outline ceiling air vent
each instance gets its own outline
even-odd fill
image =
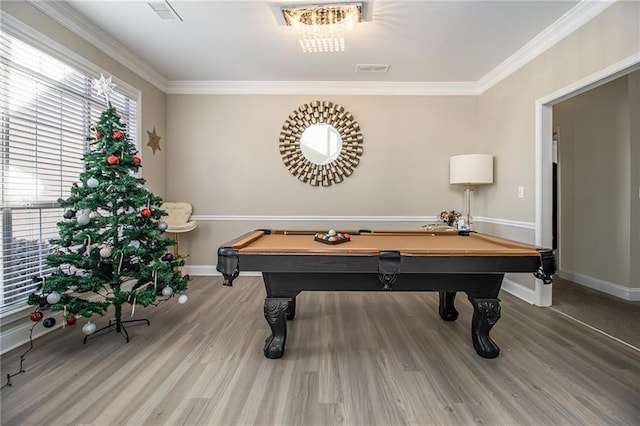
[[[356,64],[356,73],[384,73],[388,72],[390,68],[390,64]]]
[[[162,20],[177,21],[183,22],[181,17],[177,13],[169,3],[170,2],[166,1],[158,1],[148,2],[149,6],[153,9]]]

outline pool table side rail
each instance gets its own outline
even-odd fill
[[[313,235],[314,231],[282,231],[256,230],[245,234],[220,247],[218,251],[218,271],[228,274],[239,273],[239,258],[242,257],[242,270],[247,271],[280,271],[285,270],[327,272],[373,272],[377,270],[380,253],[384,250],[378,248],[365,250],[361,247],[356,250],[345,249],[343,244],[337,251],[335,246],[316,245],[310,242],[305,250],[298,248],[288,249],[281,247],[273,247],[254,249],[250,245],[265,235],[275,235],[279,241],[285,235]],[[475,233],[470,238],[486,241],[507,248],[496,252],[486,250],[477,252],[459,249],[454,251],[438,250],[429,250],[405,252],[397,250],[401,255],[401,269],[406,273],[429,271],[435,273],[456,271],[464,273],[474,272],[489,272],[497,269],[503,272],[539,272],[547,280],[555,271],[555,257],[552,250],[534,247],[529,245]],[[400,232],[394,231],[364,232],[354,231],[354,235],[364,236],[371,235],[391,235],[400,236],[413,235],[424,236],[430,233],[420,232]],[[438,234],[456,235],[449,232]],[[512,261],[517,257],[517,262]]]
[[[263,255],[267,256],[282,255],[309,256],[378,256],[381,251],[398,251],[404,256],[538,256],[538,250],[533,246],[475,233],[456,240],[449,237],[457,237],[457,234],[449,232],[434,233],[422,232],[373,232],[353,233],[352,241],[336,246],[321,245],[311,239],[301,239],[301,237],[314,235],[313,231],[277,232],[271,232],[263,230],[258,230],[246,234],[222,246],[229,249],[234,249],[243,255]],[[448,245],[444,248],[433,244],[404,245],[397,239],[404,237],[426,237],[428,243],[431,236],[439,238],[447,237],[445,241],[466,241],[473,242],[475,247]],[[373,238],[382,239],[385,243],[376,242]],[[482,245],[486,242],[487,246],[478,245],[479,241]],[[268,239],[259,241],[264,236]]]

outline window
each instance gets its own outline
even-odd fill
[[[62,219],[63,212],[56,200],[68,197],[70,188],[84,168],[82,157],[87,148],[86,141],[91,124],[95,123],[106,106],[104,99],[93,88],[92,77],[19,40],[6,32],[0,30],[0,130],[2,137],[0,143],[0,227],[2,234],[0,245],[0,313],[9,308],[24,304],[29,294],[35,290],[34,278],[51,272],[45,259],[52,248],[47,241],[57,236],[56,223]],[[137,134],[137,101],[131,97],[119,92],[116,86],[116,92],[110,96],[111,103],[126,123],[129,136],[134,139]]]

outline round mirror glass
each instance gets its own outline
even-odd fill
[[[300,140],[300,144],[301,150],[305,157],[312,163],[319,165],[325,165],[334,161],[339,155],[342,148],[342,140],[338,131],[331,125],[324,123],[315,123],[306,128],[302,134]]]

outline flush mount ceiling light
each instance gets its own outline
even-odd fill
[[[281,9],[287,25],[292,27],[299,33],[301,49],[305,52],[333,52],[344,51],[344,35],[352,29],[355,24],[361,21],[362,3],[348,3],[346,4],[335,4],[285,7]]]

